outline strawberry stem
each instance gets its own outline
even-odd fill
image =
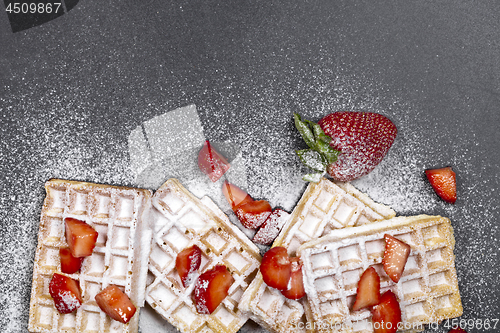
[[[303,180],[307,181],[318,182],[327,169],[328,165],[332,164],[336,162],[340,152],[332,147],[329,143],[333,140],[324,133],[320,125],[311,121],[307,120],[302,121],[300,115],[294,112],[294,118],[295,126],[310,149],[298,150],[296,152],[302,163],[313,170],[322,173],[314,173],[303,176]]]

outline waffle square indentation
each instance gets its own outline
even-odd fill
[[[170,264],[173,259],[170,255],[165,252],[161,247],[156,244],[155,243],[152,247],[151,253],[149,259],[150,257],[150,262],[160,271],[162,271]]]
[[[228,241],[222,237],[222,236],[215,232],[209,232],[208,235],[203,237],[202,242],[210,249],[207,249],[218,255],[225,249],[228,243]]]
[[[118,196],[118,203],[116,209],[116,218],[119,220],[129,221],[133,219],[134,213],[134,201],[133,197]]]
[[[251,263],[235,250],[233,250],[225,257],[224,262],[228,264],[229,268],[231,268],[235,270],[240,274],[242,274],[250,264]]]
[[[367,254],[367,259],[377,261],[377,259],[382,259],[385,249],[385,241],[382,239],[378,239],[374,240],[365,242],[365,246]]]
[[[130,229],[126,227],[120,227],[115,225],[113,228],[111,246],[114,250],[115,249],[125,250],[129,248],[130,234]]]
[[[128,258],[126,257],[116,255],[111,258],[110,263],[110,277],[112,278],[125,280],[127,275],[128,267]]]
[[[172,315],[175,319],[183,323],[189,328],[195,321],[199,315],[198,314],[193,312],[189,307],[185,305],[181,305],[180,307],[176,309]]]
[[[338,254],[339,262],[341,266],[354,265],[361,264],[362,262],[361,253],[360,248],[358,244],[357,244],[352,245],[338,248]]]
[[[363,271],[362,267],[357,269],[344,271],[342,274],[343,280],[344,285],[346,290],[351,290],[356,288],[361,275],[362,275]]]
[[[100,328],[100,313],[98,312],[88,311],[84,310],[83,312],[82,310],[82,327],[83,331],[88,332],[99,332]]]
[[[443,232],[441,224],[439,224],[424,228],[422,230],[422,236],[424,241],[424,245],[428,248],[431,248],[437,246],[435,245],[444,244],[445,240],[442,236]]]
[[[414,279],[406,281],[402,283],[402,288],[404,296],[404,300],[407,301],[425,296],[427,287],[425,284],[424,280],[421,278],[416,278],[418,279]]]
[[[327,276],[316,279],[314,282],[314,285],[320,299],[322,300],[331,299],[339,290],[339,284],[337,278],[333,276]]]
[[[275,294],[270,288],[266,286],[264,291],[260,297],[257,303],[257,306],[264,312],[268,315],[272,317],[276,316],[275,310],[277,310],[281,300],[279,295]]]
[[[431,290],[431,292],[436,293],[441,293],[450,292],[453,287],[452,280],[451,272],[448,269],[447,271],[437,272],[439,273],[431,274],[429,277],[429,286]]]
[[[397,234],[393,235],[394,237],[403,242],[411,246],[411,248],[415,248],[417,241],[415,238],[416,237],[415,233],[411,232],[405,232],[407,233]]]
[[[340,318],[345,315],[347,311],[346,311],[345,307],[340,299],[336,299],[334,300],[321,303],[320,304],[320,310],[322,318],[328,322],[336,322],[338,318]]]
[[[60,316],[58,324],[59,330],[64,330],[73,331],[76,326],[76,311],[73,312],[68,314],[60,314]]]
[[[327,269],[331,269],[334,265],[332,255],[330,251],[324,251],[326,252],[322,252],[311,255],[310,258],[313,270]]]
[[[158,306],[159,306],[166,311],[170,308],[172,304],[176,301],[177,297],[163,282],[159,282],[150,292],[150,295],[154,300]]]
[[[331,204],[335,197],[335,195],[326,190],[322,191],[321,190],[314,203],[314,205],[326,213],[330,208]]]
[[[63,219],[56,217],[50,217],[45,220],[45,227],[48,232],[47,236],[44,241],[46,243],[53,243],[65,240],[65,226],[63,220]]]
[[[220,305],[216,310],[214,314],[215,316],[221,324],[225,327],[230,327],[233,321],[237,320],[233,314],[229,311],[226,309],[224,305]]]
[[[440,269],[447,266],[451,259],[452,253],[451,255],[451,250],[447,248],[437,248],[439,249],[432,250],[427,252],[426,255],[427,263],[429,270]]]
[[[84,215],[88,213],[87,210],[88,205],[87,200],[87,192],[82,192],[74,190],[70,190],[69,195],[70,200],[69,211],[71,214],[80,215]]]
[[[405,308],[405,315],[408,322],[428,322],[432,313],[432,310],[430,306],[427,301],[417,302],[418,303],[408,304]]]
[[[97,232],[98,233],[98,237],[96,241],[96,245],[97,247],[101,247],[105,246],[108,239],[108,233],[109,229],[107,224],[99,224],[95,223],[93,227]]]
[[[188,238],[186,233],[180,231],[177,227],[173,226],[168,231],[162,238],[163,240],[167,242],[170,247],[177,252],[181,251],[187,247],[190,241],[190,239]]]
[[[356,209],[355,205],[354,207],[350,205],[343,201],[338,205],[338,206],[333,216],[334,219],[344,226],[347,226],[349,221],[354,213]]]
[[[53,319],[55,314],[57,310],[52,306],[49,306],[38,304],[36,306],[35,314],[35,318],[36,326],[42,327],[46,329],[51,329],[53,325]]]
[[[84,259],[82,266],[81,271],[90,276],[95,277],[102,277],[106,269],[105,259],[105,255],[103,253],[99,253],[94,251],[92,255]]]
[[[94,198],[94,205],[92,213],[92,216],[96,218],[102,219],[109,218],[109,212],[110,202],[111,200],[110,195],[104,194],[97,194]]]
[[[421,272],[423,268],[423,263],[422,258],[420,254],[416,254],[414,255],[410,255],[408,258],[404,268],[402,276],[407,276],[415,274]]]
[[[185,204],[185,203],[181,198],[180,196],[170,191],[166,191],[168,192],[160,199],[160,203],[170,214],[175,215],[180,211]]]
[[[323,216],[317,211],[311,210],[304,218],[299,228],[300,231],[306,235],[310,237],[314,236],[316,231],[321,223],[323,219]]]
[[[199,230],[205,227],[207,227],[206,226],[208,222],[204,219],[198,213],[191,209],[190,209],[182,215],[178,220],[179,223],[190,229]]]

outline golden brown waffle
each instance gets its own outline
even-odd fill
[[[285,246],[288,250],[289,254],[294,255],[299,246],[310,240],[326,235],[333,230],[365,224],[393,217],[396,213],[388,207],[377,203],[347,183],[339,184],[347,190],[324,178],[319,183],[310,183],[286,224],[272,246]],[[305,297],[298,301],[287,299],[277,290],[266,285],[259,271],[257,276],[244,294],[240,303],[240,309],[248,313],[252,319],[271,332],[305,331],[308,326],[307,321],[312,321],[312,314],[309,310]]]
[[[146,300],[159,314],[182,332],[237,332],[249,317],[242,313],[238,307],[241,296],[255,276],[261,261],[259,250],[238,228],[234,226],[219,208],[207,198],[200,200],[187,191],[176,179],[169,179],[154,195],[153,202],[157,215],[149,268],[153,281],[147,288]],[[219,264],[224,264],[230,271],[235,281],[229,289],[229,294],[211,315],[198,314],[191,297],[195,282],[184,289],[175,267],[175,260],[179,252],[195,244],[202,250],[202,259],[199,274]]]
[[[449,219],[438,216],[419,215],[412,217],[400,217],[359,227],[339,230],[335,233],[307,243],[300,247],[298,252],[303,262],[304,285],[306,290],[308,302],[318,331],[327,331],[332,329],[331,323],[337,323],[332,327],[341,328],[347,332],[373,332],[370,310],[351,311],[356,297],[357,284],[363,271],[373,265],[381,279],[381,293],[390,289],[395,293],[399,301],[402,314],[402,329],[408,331],[422,331],[424,324],[437,323],[445,319],[457,317],[462,314],[462,308],[454,263],[453,251],[455,242],[452,227]],[[411,251],[402,276],[398,283],[394,283],[383,270],[382,260],[385,247],[384,234],[389,234],[411,245]]]
[[[34,266],[29,318],[29,332],[105,332],[130,333],[138,331],[139,309],[144,303],[147,266],[151,237],[151,232],[147,223],[148,216],[151,211],[151,191],[147,190],[54,179],[45,183],[46,195],[42,210]],[[54,273],[61,273],[60,269],[59,248],[68,246],[65,237],[64,220],[67,216],[88,222],[99,234],[98,239],[92,255],[84,259],[80,273],[67,275],[78,281],[82,292],[83,304],[71,314],[60,314],[55,308],[53,300],[48,291],[48,285]],[[93,297],[110,284],[115,284],[122,288],[127,295],[137,307],[137,311],[127,325],[113,320],[100,310]]]

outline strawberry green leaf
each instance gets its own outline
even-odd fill
[[[340,152],[331,147],[327,142],[320,140],[319,139],[316,143],[316,147],[318,152],[325,158],[328,164],[331,164],[336,162]]]
[[[327,165],[325,160],[321,155],[321,154],[314,150],[310,149],[305,149],[303,150],[297,150],[296,152],[299,158],[303,164],[316,171],[321,172],[325,172],[326,170]]]
[[[294,113],[294,119],[295,125],[297,129],[302,136],[307,145],[312,149],[314,149],[315,145],[315,140],[314,135],[310,128],[309,127],[305,122],[301,121],[300,115],[296,113]]]
[[[316,183],[320,181],[322,176],[323,176],[323,173],[311,173],[303,176],[302,179],[305,181],[314,182]]]

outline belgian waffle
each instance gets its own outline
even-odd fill
[[[394,217],[396,213],[388,207],[375,202],[349,184],[340,183],[343,188],[324,178],[317,183],[310,183],[290,217],[272,246],[283,246],[287,248],[290,255],[294,255],[299,246],[311,240],[327,234],[333,230],[365,224]],[[252,319],[271,332],[278,332],[303,331],[308,327],[307,323],[313,319],[305,297],[298,301],[287,299],[277,290],[267,286],[259,272],[250,286],[243,295],[239,308],[248,313]]]
[[[42,209],[34,267],[29,316],[29,332],[105,332],[130,333],[138,331],[139,309],[144,303],[147,272],[147,263],[151,239],[151,232],[147,222],[151,207],[151,191],[147,190],[54,179],[45,183],[46,195]],[[49,283],[54,273],[61,273],[60,268],[59,249],[67,246],[64,227],[64,220],[68,216],[84,221],[96,229],[99,235],[92,255],[84,259],[80,272],[68,276],[78,281],[82,293],[83,303],[75,312],[63,315],[57,311],[48,290]],[[110,284],[120,286],[138,309],[127,325],[113,320],[101,311],[94,299],[95,295]]]
[[[170,179],[160,187],[153,197],[153,205],[156,211],[154,239],[150,259],[149,270],[153,281],[147,288],[146,300],[159,314],[182,332],[237,332],[249,317],[242,313],[238,306],[241,296],[255,276],[261,261],[259,250],[240,230],[231,223],[226,215],[208,198],[197,199],[175,179]],[[195,244],[202,250],[202,260],[199,270],[200,274],[218,264],[223,264],[230,270],[235,281],[228,291],[228,295],[211,315],[198,314],[191,297],[195,282],[186,288],[183,287],[175,267],[175,260],[179,252]]]
[[[398,217],[385,221],[359,227],[340,230],[335,233],[304,244],[298,252],[303,262],[304,285],[306,290],[308,302],[318,331],[327,331],[332,329],[332,323],[339,331],[354,332],[373,332],[373,326],[370,321],[371,315],[369,310],[351,311],[356,297],[357,284],[363,271],[373,265],[381,279],[381,293],[389,289],[395,293],[399,301],[402,314],[402,331],[422,331],[424,324],[437,323],[445,319],[457,317],[462,314],[462,308],[454,263],[453,251],[455,242],[452,227],[449,219],[438,216],[419,215],[412,217]],[[411,251],[402,276],[398,283],[394,283],[384,272],[382,261],[385,247],[384,234],[389,234],[411,245]]]

